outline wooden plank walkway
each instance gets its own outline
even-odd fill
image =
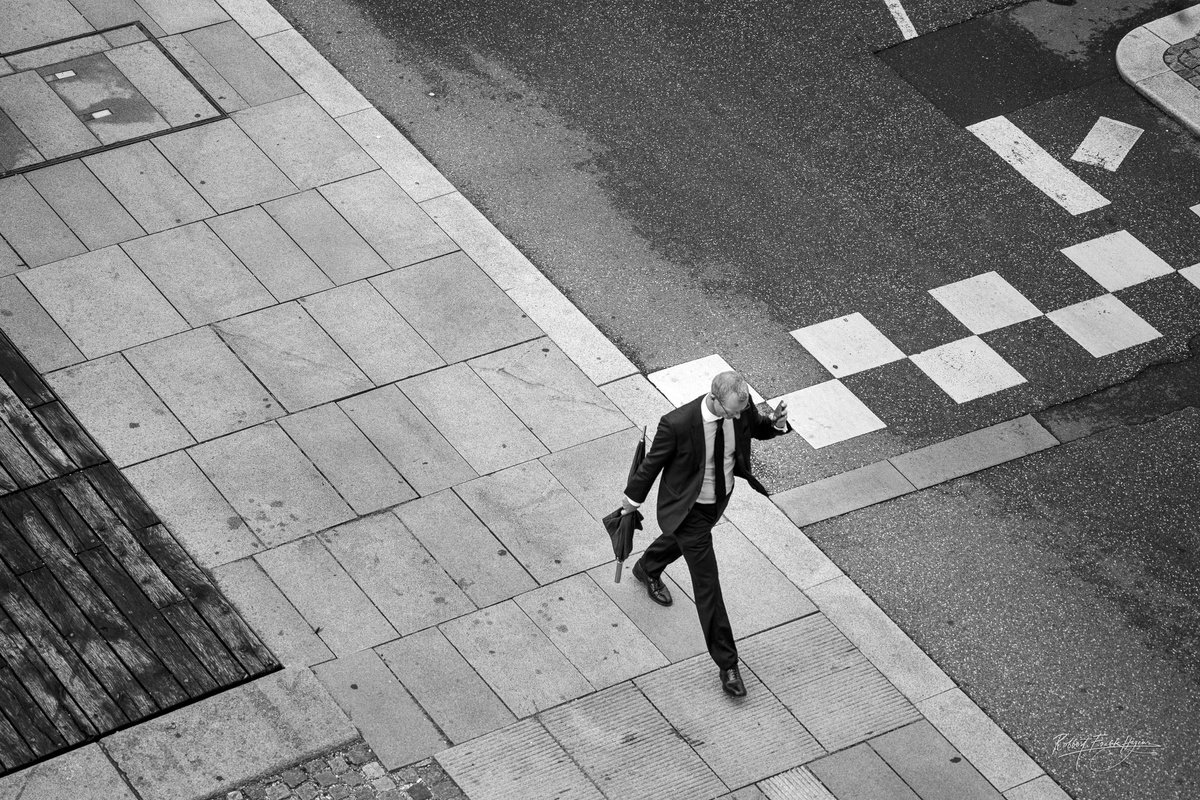
[[[109,461],[14,346],[0,332],[0,774],[12,772],[61,751],[221,689],[277,669],[279,665],[114,465]]]

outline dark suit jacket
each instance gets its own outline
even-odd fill
[[[657,515],[660,528],[670,534],[678,528],[700,495],[704,474],[706,455],[701,405],[707,394],[668,413],[661,418],[652,446],[639,468],[628,482],[625,493],[631,501],[643,503],[660,471],[662,475],[659,489]],[[766,495],[766,489],[752,476],[750,461],[750,438],[768,439],[787,431],[780,431],[751,404],[733,423],[735,434],[734,475],[745,480],[757,491]]]

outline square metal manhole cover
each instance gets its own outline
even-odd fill
[[[0,73],[0,177],[226,117],[213,99],[140,23],[132,23],[1,55]]]

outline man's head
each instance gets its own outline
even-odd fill
[[[713,378],[710,393],[712,400],[712,409],[722,417],[736,419],[750,404],[749,388],[745,378],[739,373],[735,371],[726,371],[718,374]]]

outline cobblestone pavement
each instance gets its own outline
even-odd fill
[[[365,741],[351,746],[334,750],[322,756],[297,763],[277,773],[253,781],[231,791],[214,795],[211,800],[465,800],[465,795],[433,758],[388,772]]]
[[[1200,37],[1194,37],[1175,44],[1165,51],[1163,55],[1164,62],[1178,74],[1194,86],[1200,89]]]

